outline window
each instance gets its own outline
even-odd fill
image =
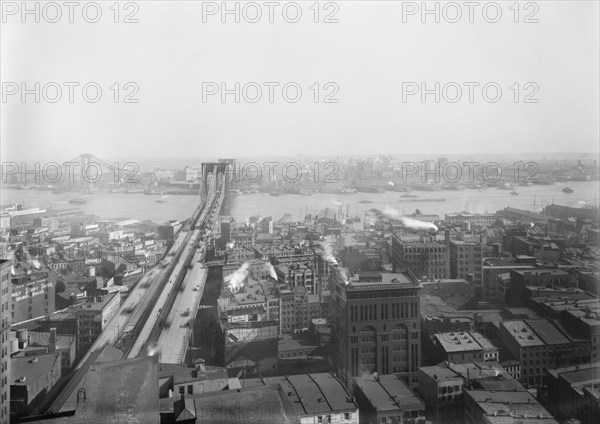
[[[188,394],[193,394],[193,385],[188,385],[187,388]]]
[[[345,420],[349,420],[350,418],[350,413],[344,413],[344,418]]]
[[[185,387],[183,386],[179,386],[179,392],[180,394],[184,394],[185,392]]]
[[[318,416],[318,423],[322,423],[323,421],[323,416]]]

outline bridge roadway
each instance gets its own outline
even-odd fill
[[[160,335],[164,332],[175,334],[168,339],[178,338],[177,344],[183,341],[187,333],[183,327],[181,331],[175,331],[181,327],[173,326],[170,322],[173,318],[173,310],[178,297],[180,297],[182,292],[186,292],[186,278],[188,270],[193,269],[194,260],[203,261],[206,253],[207,240],[211,233],[212,228],[216,223],[223,197],[220,190],[216,192],[212,184],[208,196],[208,201],[199,216],[194,222],[195,228],[191,236],[187,241],[168,281],[159,296],[142,328],[137,335],[137,339],[127,354],[127,358],[133,358],[148,354],[152,355],[160,351],[163,346],[159,343]],[[207,222],[210,229],[205,228]],[[202,292],[197,294],[201,298]],[[195,316],[195,312],[190,318]]]
[[[166,324],[161,328],[155,347],[158,351],[160,356],[160,362],[179,364],[185,360],[185,355],[193,328],[193,324],[204,290],[209,267],[204,266],[205,253],[203,246],[196,252],[191,262],[191,266],[183,280],[166,320]],[[223,196],[217,196],[211,214],[217,217],[223,201]],[[219,225],[218,220],[208,218],[214,227],[209,230],[214,233],[215,227]]]
[[[77,368],[84,363],[90,353],[102,347],[107,343],[115,345],[120,341],[122,345],[122,339],[130,337],[136,323],[138,323],[142,317],[143,313],[148,307],[156,292],[158,291],[160,283],[164,279],[168,272],[168,266],[171,262],[175,252],[179,250],[184,242],[189,231],[180,231],[173,244],[168,254],[152,268],[146,272],[131,291],[127,297],[120,306],[119,310],[107,324],[105,328],[79,363]]]
[[[137,341],[141,332],[149,319],[156,323],[156,315],[152,316],[153,309],[159,299],[165,300],[163,294],[166,290],[170,294],[171,286],[168,281],[176,281],[171,277],[174,271],[181,273],[180,258],[190,257],[190,250],[203,233],[203,228],[207,218],[212,220],[214,213],[208,214],[213,208],[206,208],[207,203],[215,204],[215,197],[220,205],[222,201],[221,190],[217,191],[213,180],[208,193],[208,202],[200,201],[193,215],[184,228],[180,231],[166,256],[143,276],[120,307],[118,311],[105,326],[103,331],[85,355],[79,362],[76,368],[80,367],[85,361],[90,353],[102,347],[107,343],[112,344],[124,351],[124,356],[130,357],[130,351]],[[216,196],[212,195],[217,192]]]

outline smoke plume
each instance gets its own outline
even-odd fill
[[[388,206],[383,212],[384,215],[389,218],[401,221],[404,226],[415,229],[420,229],[427,230],[431,229],[438,232],[438,227],[432,223],[426,222],[421,221],[413,218],[407,217],[402,216],[399,211],[393,208]]]
[[[233,273],[231,275],[229,280],[228,287],[231,291],[237,291],[243,287],[243,283],[248,274],[249,263],[245,261],[242,266]]]

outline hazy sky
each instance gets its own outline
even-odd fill
[[[229,8],[240,7],[240,22],[236,24],[234,15],[204,14],[222,2],[136,2],[138,23],[114,23],[113,2],[101,3],[102,15],[98,23],[86,23],[79,5],[70,24],[68,7],[61,6],[62,17],[58,23],[49,23],[57,13],[50,8],[40,11],[40,24],[32,14],[23,16],[20,2],[4,2],[1,36],[2,122],[2,160],[67,160],[87,151],[102,158],[197,157],[227,157],[307,153],[340,154],[392,153],[597,152],[599,139],[599,9],[597,1],[542,1],[526,8],[522,2],[517,18],[511,2],[499,1],[502,17],[494,24],[496,10],[481,1],[469,23],[469,9],[458,1],[463,17],[456,23],[446,22],[455,18],[457,9],[440,2],[440,22],[436,24],[434,15],[408,14],[422,3],[396,1],[341,1],[321,6],[317,24],[312,1],[299,3],[303,14],[297,23],[285,22],[295,18],[295,9],[281,1],[274,8],[273,23],[269,23],[269,7],[258,1],[262,16],[258,23],[251,23],[257,9],[242,2],[227,2]],[[203,98],[203,82],[225,83],[230,90],[239,81],[241,100],[237,104],[232,93],[222,102],[219,94]],[[88,82],[99,84],[103,95],[97,103],[85,102],[81,87]],[[436,82],[440,83],[440,103],[432,92],[422,101],[420,93],[402,98],[409,88],[421,89],[421,82],[434,91]],[[303,90],[299,102],[286,102],[281,87],[291,81]],[[31,94],[21,101],[21,83],[34,90],[35,81],[40,83],[40,103]],[[130,81],[139,87],[134,103],[123,103],[123,96],[134,90],[123,86]],[[119,21],[135,10],[121,2]],[[72,104],[66,82],[78,82]],[[280,84],[274,88],[274,102],[270,104],[267,82]],[[57,92],[50,82],[62,86],[62,98],[50,104]],[[262,99],[252,104],[256,85],[262,87]],[[336,103],[322,102],[337,87]],[[120,84],[120,102],[114,103],[115,81]],[[475,83],[473,104],[465,82]],[[503,91],[501,99],[492,104],[497,86]],[[319,82],[319,103],[314,103],[315,82]],[[331,12],[338,23],[322,23]],[[452,104],[457,95],[456,86],[462,87],[462,97]],[[95,12],[90,6],[85,16],[94,20]],[[490,82],[487,101],[481,87]],[[525,104],[526,95],[539,102]],[[288,90],[290,100],[296,94],[293,87]],[[523,23],[528,16],[539,23]]]

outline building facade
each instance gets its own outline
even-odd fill
[[[413,274],[409,271],[399,274],[379,274],[371,272],[361,276],[360,274],[347,277],[344,269],[339,269],[330,276],[332,323],[332,341],[335,347],[333,365],[344,384],[349,384],[352,378],[366,373],[395,374],[413,388],[417,386],[417,373],[421,358],[421,345],[419,292],[421,285]]]
[[[471,275],[472,280],[477,286],[481,286],[483,278],[482,267],[483,269],[483,249],[481,244],[476,242],[468,242],[456,240],[452,240],[449,247],[450,265],[450,278],[460,278],[469,280],[468,276]]]
[[[10,412],[9,408],[10,400],[10,374],[11,370],[10,365],[9,339],[11,320],[11,261],[7,260],[0,260],[0,355],[0,424],[9,424]]]
[[[424,236],[417,239],[412,239],[394,234],[392,237],[392,265],[395,270],[408,269],[418,278],[425,276],[429,279],[441,279],[450,278],[450,268],[448,251],[448,247],[444,242],[438,241],[430,236]]]

